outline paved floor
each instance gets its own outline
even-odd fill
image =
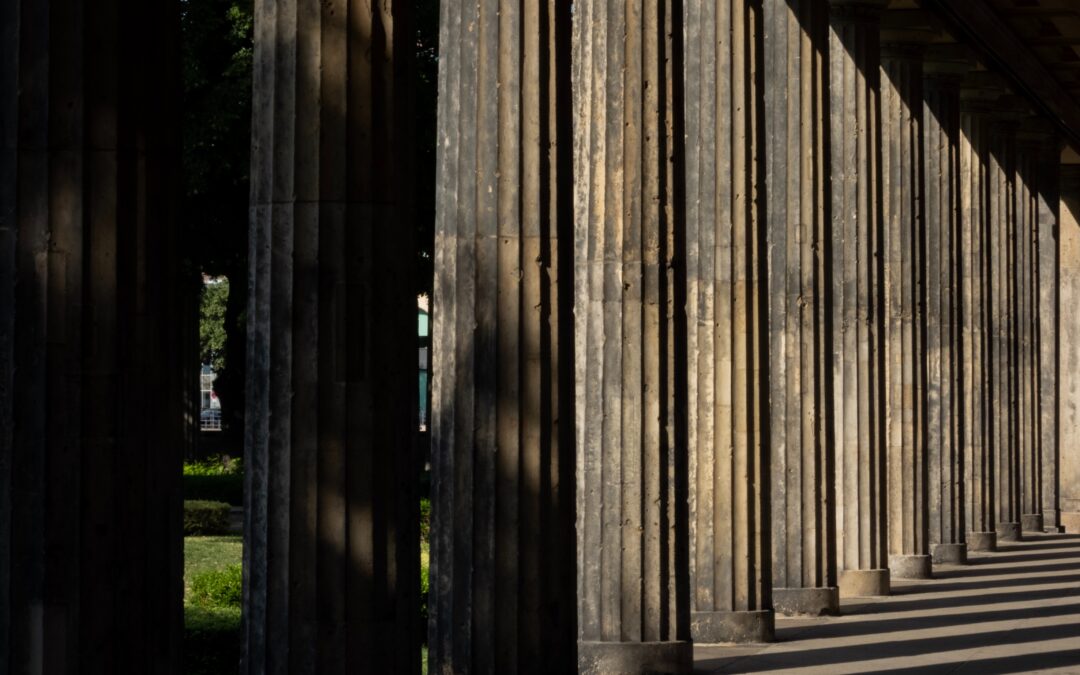
[[[844,600],[841,616],[806,619],[777,618],[777,643],[752,646],[696,646],[695,673],[797,672],[838,674],[864,672],[969,674],[1039,672],[1080,673],[1080,535],[1031,535],[1027,541],[1001,545],[999,552],[972,554],[969,566],[935,566],[935,579],[922,581],[895,580],[892,597]]]

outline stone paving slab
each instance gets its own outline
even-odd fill
[[[1027,540],[1001,546],[998,552],[972,554],[970,565],[937,565],[933,580],[895,581],[892,596],[881,598],[859,598],[842,602],[842,616],[807,619],[777,618],[775,643],[758,645],[700,645],[695,647],[695,673],[826,673],[830,675],[867,672],[964,674],[1048,672],[1080,674],[1080,535],[1051,534],[1030,536]]]

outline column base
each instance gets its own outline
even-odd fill
[[[889,555],[889,571],[892,578],[911,579],[927,579],[932,578],[932,572],[931,555]]]
[[[760,611],[735,611],[691,612],[691,635],[695,644],[739,643],[763,643],[775,641],[774,610],[762,610]]]
[[[933,562],[937,564],[967,564],[967,544],[947,543],[938,544],[933,547],[932,556]]]
[[[582,674],[597,675],[605,675],[609,673],[624,673],[628,675],[661,674],[684,674],[693,672],[693,643],[689,641],[645,642],[610,642],[578,641],[578,672]]]
[[[968,550],[972,551],[991,552],[996,551],[997,537],[997,532],[967,532],[966,537]]]
[[[868,570],[842,570],[839,575],[839,591],[840,597],[855,597],[886,596],[890,594],[890,571],[886,569],[872,569]]]
[[[1020,523],[1016,522],[997,522],[996,527],[997,537],[998,541],[1021,541],[1021,530]]]
[[[837,587],[812,587],[808,588],[774,588],[772,592],[774,610],[778,613],[791,616],[810,616],[839,615],[839,591]]]
[[[1056,509],[1043,509],[1042,513],[1043,517],[1043,531],[1049,533],[1063,533],[1065,529],[1061,526],[1060,517],[1060,511]]]
[[[1021,523],[1022,531],[1027,532],[1043,532],[1043,516],[1040,512],[1036,514],[1022,514],[1021,519]]]

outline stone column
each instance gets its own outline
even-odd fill
[[[991,415],[994,439],[997,517],[995,526],[998,541],[1015,541],[1020,537],[1019,436],[1017,412],[1017,358],[1015,265],[1016,205],[1013,166],[1015,162],[1015,122],[997,122],[991,127],[989,203],[991,221],[992,347],[993,398]]]
[[[413,36],[406,2],[354,5],[341,0],[286,3],[256,1],[249,259],[250,273],[245,444],[245,508],[243,673],[420,672],[417,471],[413,439],[417,422],[416,377],[417,339],[411,215],[408,204],[410,116],[407,101]]]
[[[881,71],[882,167],[882,207],[884,214],[885,373],[885,426],[887,453],[889,568],[891,576],[902,578],[929,578],[931,574],[928,522],[926,387],[926,317],[924,309],[924,288],[927,273],[926,256],[934,253],[925,246],[923,80],[923,46],[889,41],[882,51]],[[892,38],[887,31],[882,39]]]
[[[879,49],[879,13],[884,3],[867,0],[830,0],[829,82],[831,135],[832,289],[836,450],[837,462],[837,522],[840,577],[839,585],[841,596],[885,595],[889,593],[889,571],[887,567],[887,525],[884,350],[882,181]]]
[[[936,62],[927,64],[924,98],[926,191],[927,327],[928,410],[929,528],[931,550],[935,563],[966,563],[965,523],[964,418],[965,400],[971,394],[964,389],[963,366],[966,356],[963,334],[963,295],[965,278],[960,183],[960,82],[956,72],[957,64]]]
[[[575,205],[574,260],[577,453],[578,665],[580,672],[690,672],[692,665],[688,560],[687,468],[684,283],[684,243],[676,237],[676,222],[680,220],[681,133],[677,133],[682,69],[682,18],[669,0],[636,0],[627,4],[592,1],[575,4],[573,15]]]
[[[1061,351],[1060,386],[1060,523],[1067,533],[1080,533],[1080,351],[1074,348]],[[1060,306],[1069,308],[1080,307],[1080,165],[1065,165],[1061,167],[1060,236],[1060,252],[1059,256]],[[1062,335],[1080,335],[1080,312],[1066,311],[1061,314],[1059,327]]]
[[[1038,271],[1038,300],[1039,390],[1041,445],[1041,477],[1043,529],[1049,532],[1061,532],[1060,509],[1060,356],[1061,348],[1059,290],[1060,201],[1061,167],[1060,160],[1061,142],[1055,133],[1040,137],[1036,162],[1037,217],[1036,234]]]
[[[1017,225],[1019,312],[1020,414],[1021,529],[1025,532],[1042,532],[1042,432],[1043,416],[1041,408],[1039,318],[1038,204],[1038,163],[1041,158],[1042,135],[1031,126],[1039,124],[1036,119],[1025,122],[1018,134],[1018,150],[1016,172],[1017,206]]]
[[[771,587],[768,415],[767,327],[764,314],[766,296],[764,220],[759,199],[764,198],[761,111],[761,64],[756,61],[761,33],[761,7],[745,0],[727,0],[687,8],[686,92],[687,280],[690,473],[691,609],[693,641],[700,643],[772,641],[774,633]]]
[[[990,338],[991,301],[990,214],[988,207],[989,186],[987,125],[984,115],[973,109],[965,98],[962,102],[960,143],[961,259],[963,289],[961,297],[963,330],[963,407],[966,539],[968,551],[993,551],[996,547],[996,522],[993,430],[992,383],[993,379]]]
[[[575,668],[574,511],[571,280],[569,267],[572,238],[569,114],[569,8],[554,0],[522,2],[442,3],[434,307],[432,497],[434,514],[430,582],[429,671],[438,673],[567,672]]]
[[[89,3],[6,2],[0,8],[0,673],[86,672],[167,674],[181,672],[180,640],[183,632],[180,468],[189,430],[184,427],[185,399],[196,382],[183,380],[186,362],[198,356],[183,339],[191,316],[193,279],[182,271],[177,220],[179,159],[176,85],[179,80],[178,8],[175,3],[144,3],[114,0]]]
[[[770,413],[769,436],[771,442],[773,605],[776,611],[788,614],[836,614],[839,610],[836,551],[834,412],[832,373],[832,350],[828,316],[830,232],[826,170],[826,149],[828,141],[827,94],[828,4],[826,0],[764,0],[765,121],[766,139],[768,280]]]

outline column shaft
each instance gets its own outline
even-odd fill
[[[1061,353],[1060,384],[1060,455],[1059,459],[1061,524],[1068,533],[1080,533],[1080,349],[1063,349]],[[1060,284],[1059,306],[1069,309],[1080,306],[1080,165],[1062,166],[1061,175],[1059,280]],[[1066,311],[1061,313],[1059,327],[1062,335],[1080,335],[1080,312]]]
[[[986,124],[982,114],[964,111],[961,116],[960,155],[961,240],[963,292],[962,296],[964,368],[964,442],[966,542],[970,550],[995,550],[996,532],[992,390],[993,377],[989,325],[992,309],[991,281],[990,214],[988,207],[989,185]]]
[[[1041,448],[1040,353],[1038,338],[1039,319],[1037,226],[1038,222],[1037,163],[1039,159],[1038,144],[1025,132],[1021,132],[1022,142],[1018,144],[1015,184],[1017,192],[1017,277],[1018,297],[1019,405],[1020,424],[1021,530],[1042,532],[1042,493]]]
[[[430,671],[442,673],[563,672],[574,668],[573,446],[570,332],[570,225],[568,70],[569,11],[555,0],[533,0],[524,3],[492,0],[482,3],[442,3],[437,205],[434,315],[433,522],[429,641]]]
[[[574,5],[574,75],[575,230],[574,241],[577,467],[578,601],[579,669],[584,672],[688,672],[691,668],[688,564],[685,343],[685,299],[683,242],[675,237],[683,195],[675,196],[681,170],[681,110],[675,109],[682,78],[682,17],[667,0],[639,0],[625,4],[592,1]]]
[[[966,561],[965,532],[964,428],[963,412],[967,395],[962,375],[965,356],[963,336],[964,267],[961,229],[959,119],[959,81],[945,73],[934,72],[927,77],[924,98],[927,217],[927,332],[929,476],[929,527],[931,551],[935,562],[961,563]]]
[[[410,117],[406,103],[411,59],[411,17],[401,1],[371,6],[309,0],[290,2],[256,1],[249,255],[250,277],[245,445],[245,562],[242,673],[419,672],[418,468],[413,458],[416,422],[416,323],[411,216],[407,197]]]
[[[773,476],[772,519],[773,604],[776,611],[792,614],[826,614],[838,612],[835,485],[834,409],[832,373],[832,336],[828,328],[830,230],[826,170],[826,151],[829,129],[827,97],[828,2],[824,0],[764,0],[764,15],[765,96],[767,208],[770,416],[769,432]]]
[[[192,277],[183,274],[176,217],[179,159],[176,84],[179,80],[178,5],[111,0],[88,3],[64,0],[53,2],[9,2],[0,7],[0,673],[104,672],[178,673],[183,628],[180,467],[189,432],[184,427],[185,400],[196,382],[183,380],[186,363],[198,355],[184,339],[188,322],[195,321]]]
[[[882,240],[879,37],[878,19],[881,3],[832,1],[829,54],[830,72],[831,167],[833,336],[837,468],[837,521],[841,595],[880,595],[888,593],[887,544],[886,448],[884,430],[884,334]]]
[[[692,636],[696,642],[760,642],[772,640],[770,521],[766,326],[764,316],[766,294],[764,221],[759,199],[764,197],[763,179],[760,41],[762,16],[759,4],[745,0],[731,0],[687,8],[686,135],[696,140],[687,148],[687,256],[690,476]]]
[[[934,258],[933,243],[927,248],[924,182],[923,53],[918,46],[890,45],[883,50],[881,68],[882,167],[884,230],[886,402],[885,417],[887,439],[888,481],[889,567],[891,576],[903,578],[929,578],[932,569],[928,539],[927,430],[927,346],[933,355],[939,346],[932,333],[927,341],[924,287],[927,282],[927,257]],[[937,157],[926,147],[928,161]],[[932,175],[935,167],[930,165],[927,172]]]
[[[996,490],[995,499],[997,506],[996,532],[999,540],[1016,540],[1020,533],[1019,438],[1016,395],[1018,388],[1016,322],[1016,281],[1015,266],[1016,204],[1012,168],[1015,161],[1015,125],[999,123],[993,126],[990,156],[991,266],[993,313],[992,317],[993,409]]]
[[[1037,203],[1038,295],[1039,395],[1040,407],[1042,508],[1043,526],[1046,531],[1060,531],[1060,403],[1059,396],[1061,343],[1060,338],[1059,270],[1060,218],[1060,143],[1055,134],[1040,142],[1036,163]]]

